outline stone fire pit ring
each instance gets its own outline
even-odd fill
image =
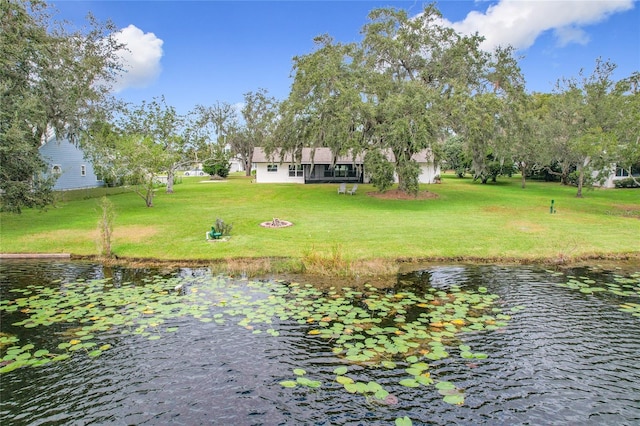
[[[285,220],[277,219],[279,218],[275,218],[271,221],[269,221],[260,223],[260,226],[267,228],[281,228],[288,227],[293,225],[293,223]]]

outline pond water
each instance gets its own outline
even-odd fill
[[[1,261],[0,266],[0,397],[2,423],[11,425],[160,424],[280,425],[507,424],[640,424],[640,273],[586,268],[554,272],[531,267],[469,266],[433,266],[399,276],[395,287],[333,288],[331,281],[322,285],[212,276],[207,269],[152,270],[109,268],[87,263]]]

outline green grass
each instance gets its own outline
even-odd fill
[[[365,195],[375,189],[369,185],[360,185],[356,196],[338,195],[335,184],[300,185],[296,184],[255,184],[248,178],[236,175],[223,182],[208,182],[202,177],[184,178],[171,195],[159,189],[152,208],[146,208],[142,199],[132,193],[121,193],[108,196],[116,208],[115,230],[112,245],[114,253],[120,258],[149,258],[165,260],[203,260],[270,257],[301,259],[312,256],[331,258],[339,257],[350,262],[377,259],[505,259],[512,260],[567,259],[594,256],[620,256],[640,253],[640,191],[631,189],[601,189],[585,192],[585,198],[575,198],[576,189],[553,183],[529,182],[523,191],[518,178],[502,179],[496,184],[485,185],[445,175],[442,184],[422,187],[436,194],[439,198],[423,200],[384,200]],[[104,189],[80,196],[66,194],[56,206],[45,211],[26,210],[20,215],[1,213],[0,251],[4,253],[69,253],[89,257],[99,253],[98,240],[99,198],[88,198]],[[233,224],[232,237],[228,242],[206,242],[205,235],[217,218]],[[262,228],[259,224],[274,218],[292,221],[293,227],[277,229]],[[556,214],[549,214],[551,199],[555,200]]]

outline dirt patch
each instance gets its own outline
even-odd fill
[[[427,191],[419,191],[417,195],[409,194],[406,193],[397,189],[389,190],[385,192],[368,192],[367,195],[374,198],[392,200],[419,200],[432,199],[439,198],[437,194]]]
[[[56,230],[52,231],[41,232],[36,235],[32,234],[28,234],[22,237],[21,240],[28,241],[34,238],[56,241],[61,241],[75,243],[80,243],[89,240],[96,240],[98,236],[98,231],[96,230],[85,231],[69,230]]]
[[[146,226],[130,225],[132,226],[115,227],[113,237],[116,243],[123,241],[130,242],[134,243],[141,242],[148,240],[148,238],[153,236],[157,233],[157,229],[153,227]],[[97,230],[96,233],[97,236]]]
[[[637,205],[624,205],[619,204],[611,206],[614,209],[606,212],[609,215],[627,217],[636,218],[640,218],[640,207]]]

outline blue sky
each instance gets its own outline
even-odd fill
[[[406,9],[411,17],[421,12],[423,3],[415,1],[319,1],[218,1],[52,1],[59,13],[57,17],[81,26],[90,11],[101,21],[111,19],[120,30],[120,40],[127,43],[132,54],[126,59],[130,71],[116,84],[117,96],[135,104],[162,95],[181,113],[186,113],[198,104],[212,105],[219,101],[240,105],[244,93],[262,88],[278,99],[287,98],[293,56],[311,53],[314,49],[313,38],[326,32],[339,42],[356,42],[361,40],[360,31],[371,9],[388,6]],[[447,23],[462,33],[478,32],[486,37],[486,49],[502,43],[516,46],[529,91],[550,92],[558,78],[576,76],[582,67],[590,74],[598,57],[610,60],[619,66],[614,78],[618,79],[640,70],[640,4],[633,0],[541,0],[455,1],[448,0],[436,2]]]

